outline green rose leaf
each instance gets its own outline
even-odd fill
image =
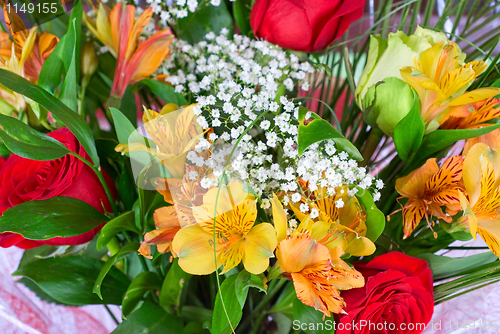
[[[35,200],[22,203],[6,210],[0,218],[0,232],[11,232],[21,234],[24,238],[34,240],[45,240],[57,237],[70,237],[79,235],[89,231],[95,228],[108,220],[106,216],[102,214],[89,204],[80,200],[68,197],[55,197],[45,200]]]
[[[161,282],[160,277],[156,273],[147,271],[138,275],[132,282],[128,288],[123,299],[122,304],[122,313],[124,317],[128,316],[142,299],[145,293],[152,290],[160,290],[161,286]]]
[[[306,125],[303,123],[299,125],[298,134],[298,153],[301,155],[308,147],[317,142],[330,139],[334,141],[338,149],[347,152],[350,157],[358,161],[362,161],[363,158],[357,148],[326,120],[315,118]]]
[[[139,309],[134,312],[115,329],[111,334],[130,334],[134,333],[149,334],[178,334],[183,332],[183,324],[181,319],[168,314],[160,307],[150,302],[145,302]]]
[[[133,211],[128,211],[111,220],[101,229],[97,242],[97,249],[99,250],[105,247],[117,233],[125,231],[131,231],[137,234],[141,234],[140,233],[135,224],[135,215]]]
[[[382,211],[378,209],[374,202],[371,194],[366,190],[357,187],[358,191],[356,194],[356,197],[365,209],[367,214],[366,223],[367,230],[366,237],[372,241],[375,242],[382,233],[385,227],[385,217]]]
[[[95,167],[99,165],[99,161],[92,132],[89,126],[82,117],[70,109],[64,104],[45,90],[18,75],[4,69],[0,69],[0,84],[11,90],[23,95],[33,100],[51,112],[53,116],[69,128],[81,144],[93,162]]]
[[[48,161],[60,158],[69,153],[70,151],[60,142],[53,138],[39,132],[33,129],[24,123],[12,117],[0,115],[0,137],[3,141],[5,145],[11,152],[24,158],[41,161]]]
[[[412,154],[418,150],[422,142],[425,130],[425,124],[420,115],[420,100],[415,91],[413,91],[414,99],[413,106],[408,113],[397,125],[394,130],[394,141],[399,157],[404,161]]]
[[[120,271],[113,267],[109,272],[101,287],[103,299],[101,300],[92,290],[99,272],[103,266],[104,262],[93,258],[78,256],[68,256],[43,259],[32,262],[18,269],[13,275],[16,276],[23,276],[33,281],[41,290],[52,298],[62,303],[69,305],[108,304],[120,305],[122,300],[123,295],[130,283],[129,279]]]
[[[104,279],[112,267],[116,262],[120,260],[128,254],[132,252],[137,252],[138,248],[139,248],[140,244],[139,242],[130,242],[124,246],[113,256],[108,259],[105,264],[102,268],[98,275],[92,291],[97,294],[99,298],[103,299],[101,292],[102,283]]]

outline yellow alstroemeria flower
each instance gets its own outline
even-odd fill
[[[488,67],[484,61],[475,61],[464,64],[460,61],[456,44],[452,42],[439,41],[416,58],[414,67],[408,66],[401,69],[401,75],[405,81],[413,87],[419,96],[421,104],[421,115],[426,125],[426,133],[436,130],[442,124],[455,113],[460,114],[464,105],[490,98],[500,93],[500,88],[482,88],[467,92],[466,91],[474,79],[478,76]]]
[[[282,240],[279,244],[276,251],[276,255],[280,268],[284,271],[284,276],[292,279],[296,292],[297,296],[305,305],[309,305],[322,312],[325,316],[329,317],[332,313],[346,313],[342,308],[346,305],[340,295],[339,289],[345,290],[364,286],[364,280],[362,275],[357,271],[350,267],[337,256],[332,258],[329,249],[306,234],[301,234]]]
[[[125,92],[128,84],[132,84],[148,77],[153,74],[169,54],[169,45],[172,41],[173,35],[169,29],[165,29],[157,32],[144,41],[139,41],[141,33],[146,25],[150,20],[152,16],[152,8],[147,8],[134,23],[135,11],[135,6],[118,3],[111,10],[101,3],[97,11],[96,22],[84,15],[84,21],[89,29],[109,50],[117,59],[117,63],[115,75],[111,92],[111,96],[121,98]]]
[[[479,234],[494,254],[500,257],[500,152],[500,148],[494,148],[492,149],[482,142],[473,146],[469,151],[464,159],[463,172],[463,179],[467,193],[467,197],[462,193],[460,193],[460,201],[465,215],[458,220],[459,224],[468,225],[471,234],[476,240],[476,235]]]
[[[203,205],[193,208],[194,215],[198,223],[183,228],[175,235],[172,246],[173,251],[179,258],[179,266],[187,273],[198,275],[210,274],[222,265],[224,273],[232,269],[242,261],[246,270],[254,274],[259,274],[265,271],[269,265],[269,258],[273,257],[277,242],[276,234],[272,225],[268,223],[261,223],[254,226],[257,215],[257,202],[253,195],[245,192],[241,183],[233,182],[228,185],[221,185],[218,200],[217,198],[218,188],[210,189],[203,198]],[[216,211],[215,225],[213,216]],[[214,247],[216,255],[215,262]]]
[[[196,121],[197,116],[194,115],[193,108],[194,104],[183,109],[167,113],[167,114],[158,113],[152,110],[145,110],[143,117],[144,125],[145,129],[156,146],[156,148],[149,148],[143,143],[138,143],[120,144],[116,146],[115,151],[123,153],[137,151],[145,151],[156,157],[166,168],[173,178],[181,179],[185,171],[185,162],[187,153],[191,150],[196,142],[200,139],[203,134],[203,130]]]

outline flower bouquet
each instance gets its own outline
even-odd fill
[[[435,306],[500,279],[500,124],[499,27],[500,14],[486,1],[373,1],[203,0],[149,1],[145,3],[67,2],[21,7],[22,2],[5,1],[0,48],[0,246],[24,248],[24,256],[14,275],[44,301],[66,305],[121,305],[121,316],[113,333],[421,333],[430,328]],[[486,244],[477,255],[454,258],[444,255],[451,249],[463,251],[479,236]],[[497,332],[494,322],[487,327]]]

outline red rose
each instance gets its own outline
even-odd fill
[[[362,16],[365,0],[257,0],[251,11],[250,23],[256,37],[265,39],[284,48],[309,52],[323,50],[341,36],[353,22]]]
[[[348,314],[341,317],[336,334],[359,333],[392,333],[421,333],[432,317],[434,306],[432,273],[426,261],[408,256],[398,252],[391,252],[377,257],[368,263],[355,264],[356,269],[362,273],[366,281],[365,287],[341,292],[346,304],[345,310]],[[350,328],[353,323],[358,324],[358,328]],[[362,323],[367,325],[363,328],[359,327]],[[370,331],[368,324],[373,324]]]
[[[74,156],[68,155],[56,160],[48,161],[37,161],[28,159],[12,154],[2,165],[0,161],[0,215],[9,208],[28,201],[48,199],[57,196],[64,196],[79,199],[88,203],[103,214],[102,202],[107,211],[111,211],[111,206],[104,190],[98,178],[92,169]],[[21,235],[14,233],[0,233],[0,246],[6,248],[14,245],[24,249],[34,248],[45,244],[50,245],[77,245],[90,241],[102,227],[100,226],[83,234],[72,237],[58,237],[50,239],[37,241],[24,239]],[[62,143],[70,150],[77,153],[90,161],[89,157],[83,148],[71,132],[66,128],[61,128],[47,135],[56,139]],[[114,185],[107,174],[103,173],[112,193],[115,193]]]

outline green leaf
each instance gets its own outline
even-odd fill
[[[66,305],[65,304],[58,301],[47,294],[42,290],[31,280],[23,277],[16,282],[24,285],[29,289],[36,294],[36,296],[47,303],[53,304],[64,305]]]
[[[180,334],[183,330],[183,324],[181,320],[168,314],[160,307],[150,302],[145,302],[139,309],[134,312],[115,329],[111,334]]]
[[[76,137],[92,160],[95,166],[99,165],[98,157],[92,133],[90,127],[81,116],[77,114],[48,92],[18,75],[4,69],[0,69],[0,83],[9,89],[25,96],[37,102],[51,112],[53,116],[62,122]]]
[[[62,89],[60,96],[60,100],[73,111],[77,111],[77,89],[78,91],[76,65],[77,60],[76,51],[77,53],[78,37],[80,37],[76,35],[76,19],[72,19],[74,20],[70,21],[68,32],[67,32],[65,41],[67,45],[66,50],[67,53],[71,54],[70,59],[71,59],[69,67],[67,70]]]
[[[145,79],[140,81],[140,83],[150,88],[151,92],[156,96],[162,100],[165,104],[169,103],[173,103],[180,107],[188,104],[185,98],[180,94],[175,92],[174,88],[164,83],[151,79]],[[213,7],[212,5],[208,7]]]
[[[203,40],[206,34],[213,31],[217,36],[224,27],[229,30],[228,36],[232,36],[233,32],[233,21],[226,5],[225,1],[221,1],[220,6],[214,6],[208,5],[204,6],[182,19],[178,19],[175,29],[176,37],[185,40],[191,44],[193,44]]]
[[[62,143],[53,138],[39,132],[33,129],[24,123],[12,117],[0,115],[0,137],[3,141],[6,147],[13,153],[28,159],[43,161],[47,161],[60,158],[70,152]]]
[[[121,305],[122,297],[130,282],[128,278],[116,268],[112,268],[103,283],[101,288],[103,300],[92,292],[96,277],[104,264],[104,262],[93,258],[78,256],[68,256],[66,257],[60,257],[44,259],[32,262],[18,269],[13,275],[16,276],[23,276],[32,280],[45,293],[56,300],[69,305],[108,304]]]
[[[233,3],[233,13],[235,21],[242,35],[249,36],[252,31],[250,24],[251,0],[239,0],[234,2]]]
[[[129,137],[134,133],[136,133],[136,129],[127,117],[119,110],[115,108],[111,107],[110,110],[112,116],[115,129],[119,143],[129,143]]]
[[[412,154],[418,150],[423,138],[425,130],[425,124],[420,114],[420,100],[415,91],[413,91],[414,99],[413,105],[408,114],[396,125],[394,132],[394,141],[399,157],[404,161]]]
[[[295,298],[293,304],[293,320],[298,321],[301,326],[304,326],[300,328],[306,333],[311,334],[331,334],[333,327],[328,330],[327,323],[333,324],[334,320],[333,317],[328,318],[324,316],[322,312],[316,310],[312,307],[305,305],[297,298]],[[320,329],[316,324],[320,323],[324,323],[323,329]],[[308,324],[314,324],[314,330]]]
[[[163,283],[159,297],[160,305],[165,307],[166,306],[172,305],[177,308],[180,304],[180,298],[184,287],[186,282],[191,278],[191,275],[186,273],[182,270],[178,264],[178,259],[175,259],[171,265]]]
[[[236,297],[242,306],[244,305],[246,300],[249,288],[252,287],[256,288],[262,292],[267,293],[267,286],[262,279],[262,278],[256,275],[252,274],[245,270],[242,270],[237,276],[235,284]]]
[[[205,322],[211,322],[213,317],[213,313],[212,310],[207,309],[193,306],[186,305],[181,308],[180,316],[183,320],[188,321],[194,321],[198,322],[202,324]]]
[[[102,283],[105,277],[109,271],[116,262],[120,260],[126,255],[132,252],[137,252],[138,248],[139,248],[140,244],[139,242],[129,242],[124,246],[113,256],[108,259],[105,264],[102,268],[98,275],[95,283],[93,288],[93,292],[95,293],[102,299],[101,289]]]
[[[145,293],[151,290],[160,290],[161,286],[161,282],[160,277],[156,273],[147,271],[140,274],[133,280],[126,292],[122,302],[122,313],[124,317],[128,316],[142,299]]]
[[[37,85],[54,94],[61,81],[63,70],[68,73],[73,63],[75,76],[72,83],[76,85],[77,79],[76,75],[79,71],[80,43],[81,29],[82,7],[81,2],[77,2],[77,4],[73,7],[67,28],[64,36],[62,36],[53,51],[45,61],[42,67],[37,83]],[[69,85],[70,81],[67,75],[66,79]],[[76,95],[75,97],[75,104],[76,102]],[[66,51],[71,50],[71,52]],[[70,109],[77,110],[72,108]]]
[[[109,219],[89,204],[83,201],[74,198],[66,197],[54,197],[46,200],[35,200],[22,203],[6,210],[0,218],[0,232],[11,232],[21,234],[24,238],[34,240],[45,240],[56,237],[70,237],[79,235],[89,231],[95,228]]]
[[[414,157],[420,162],[424,161],[433,154],[448,146],[452,145],[459,140],[477,137],[488,133],[496,129],[500,128],[500,123],[476,129],[464,129],[442,130],[437,130],[425,135],[421,145]],[[406,164],[413,170],[416,164]]]
[[[117,233],[125,231],[131,231],[137,234],[141,234],[140,233],[135,224],[135,219],[133,211],[128,211],[111,220],[101,229],[97,242],[97,249],[103,249]]]
[[[279,312],[287,315],[291,317],[293,316],[293,304],[295,299],[297,299],[295,289],[292,281],[288,281],[284,289],[280,294],[276,302],[272,308],[270,312]]]
[[[231,333],[236,328],[242,317],[242,310],[245,303],[240,301],[246,300],[246,296],[249,290],[245,290],[241,296],[236,298],[237,293],[235,284],[237,279],[237,275],[228,276],[221,285],[220,289],[217,294],[213,312],[212,327],[212,333],[216,333],[220,334]]]
[[[418,255],[418,257],[428,262],[432,272],[434,280],[452,277],[458,275],[462,272],[473,269],[482,265],[494,262],[499,258],[496,255],[489,251],[487,252],[465,257],[457,258],[453,258],[427,253]],[[463,248],[467,250],[467,247]]]
[[[375,242],[382,233],[385,227],[385,217],[382,211],[378,209],[374,202],[371,194],[366,190],[357,187],[358,191],[356,194],[357,199],[365,209],[367,214],[366,223],[367,230],[366,237],[372,241]]]
[[[320,119],[314,119],[306,125],[302,124],[299,125],[298,134],[298,151],[300,155],[311,145],[317,142],[330,139],[334,141],[338,149],[347,152],[349,156],[358,161],[362,161],[363,158],[357,148],[326,120]]]

